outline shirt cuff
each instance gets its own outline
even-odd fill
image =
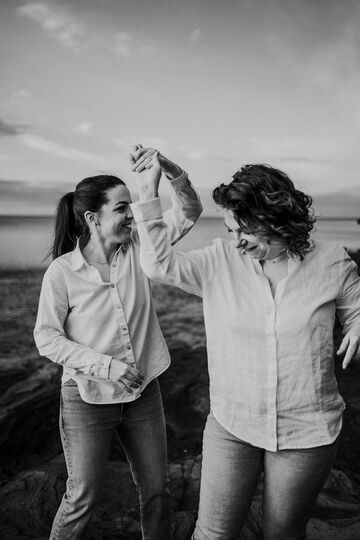
[[[173,179],[168,179],[174,190],[175,189],[185,186],[183,185],[188,183],[188,174],[183,169],[182,172],[177,178]]]
[[[103,379],[109,379],[109,376],[110,364],[112,360],[112,356],[104,355],[100,362],[100,364],[97,370],[96,376]]]
[[[138,201],[130,205],[133,213],[134,218],[137,223],[147,221],[152,219],[156,219],[161,218],[163,214],[160,201],[160,198],[156,198],[148,201],[140,202]]]

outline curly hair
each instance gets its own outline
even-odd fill
[[[244,232],[250,234],[263,234],[274,240],[279,240],[285,244],[289,253],[303,261],[304,256],[309,250],[311,245],[309,241],[311,231],[316,220],[312,208],[312,198],[295,188],[294,184],[285,173],[268,165],[255,164],[253,165],[246,165],[234,174],[231,184],[222,184],[213,191],[213,198],[216,203],[225,209],[232,210],[240,229]]]

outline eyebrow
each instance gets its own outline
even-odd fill
[[[119,203],[118,201],[114,207],[114,209],[115,209],[120,206],[123,205],[128,205],[131,203],[128,201],[119,201]]]

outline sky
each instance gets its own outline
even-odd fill
[[[210,190],[221,182],[228,182],[235,171],[246,163],[267,163],[287,172],[299,188],[312,194],[359,191],[360,148],[360,2],[356,0],[165,0],[57,0],[37,1],[0,0],[0,179],[8,182],[24,181],[39,190],[66,183],[74,185],[86,176],[102,173],[119,174],[130,186],[133,178],[128,165],[128,153],[136,142],[155,147],[183,167],[200,190]]]

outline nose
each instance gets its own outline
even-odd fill
[[[126,216],[127,220],[132,221],[133,219],[133,213],[130,207],[129,205]]]
[[[240,232],[234,232],[233,235],[234,242],[234,246],[237,248],[242,248],[246,247],[247,243],[248,243],[247,240],[242,237],[242,233]]]

